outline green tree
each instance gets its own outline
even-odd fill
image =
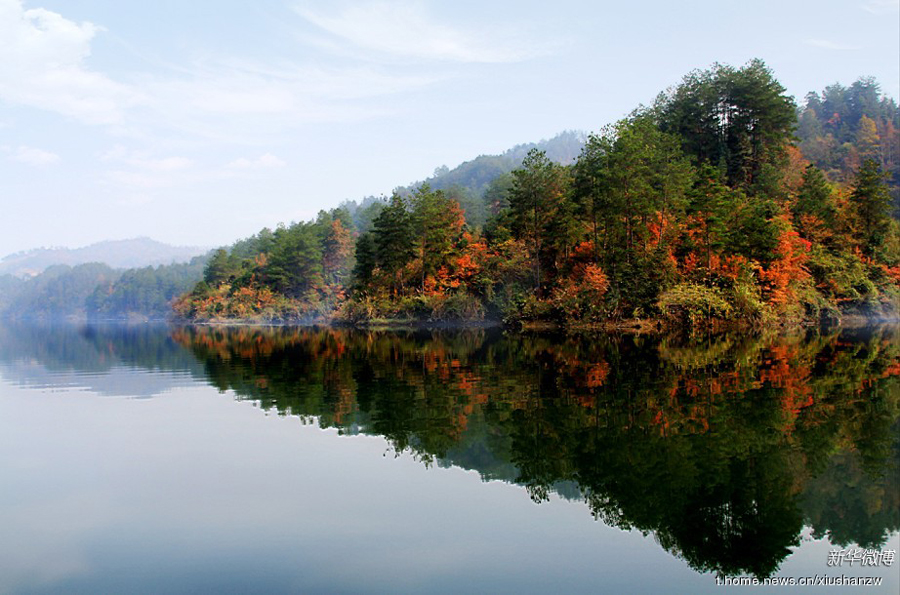
[[[810,164],[804,171],[794,210],[795,222],[801,215],[813,215],[822,221],[825,225],[830,227],[834,225],[836,211],[833,196],[833,189],[820,169]]]
[[[740,69],[718,64],[706,71],[692,73],[669,95],[662,98],[657,105],[662,130],[681,136],[686,153],[695,155],[698,159],[724,168],[729,186],[750,190],[762,172],[765,164],[780,165],[784,159],[786,147],[791,140],[797,112],[793,101],[761,60],[755,59]]]
[[[463,213],[458,202],[447,197],[442,190],[432,191],[426,183],[413,192],[411,203],[412,207],[411,220],[417,239],[421,264],[421,286],[424,291],[426,277],[435,274],[440,266],[446,263],[448,256],[465,221]]]
[[[724,249],[728,242],[729,223],[734,214],[739,200],[738,193],[725,186],[720,170],[705,162],[697,171],[695,180],[689,195],[687,210],[698,230],[696,245],[689,244],[684,247],[689,250],[697,250],[705,256],[707,270],[711,269],[712,255]]]
[[[612,135],[608,130],[606,134],[590,135],[574,167],[573,192],[573,199],[577,215],[587,223],[592,240],[596,262],[600,260],[601,250],[606,250],[610,239],[614,237],[620,206],[617,201],[618,195],[610,192],[610,185],[607,179],[610,173],[609,156],[613,147]]]
[[[514,180],[509,192],[509,199],[513,228],[518,237],[527,241],[530,247],[535,289],[540,291],[542,282],[541,261],[545,258],[550,238],[549,228],[558,212],[567,191],[567,179],[563,168],[549,160],[543,151],[531,149],[523,161],[522,168],[513,172]]]
[[[302,297],[309,291],[322,285],[322,251],[315,224],[310,223],[301,223],[276,229],[273,248],[265,267],[265,273],[269,284],[277,291],[289,297],[297,298]]]
[[[637,114],[607,129],[602,135],[590,136],[574,168],[573,200],[578,215],[585,224],[592,239],[595,260],[603,266],[611,281],[609,300],[621,306],[628,306],[627,313],[650,304],[673,277],[669,252],[677,234],[677,222],[682,220],[688,192],[692,181],[692,169],[681,148],[679,139],[661,131],[647,114]]]
[[[859,224],[858,238],[865,254],[872,255],[883,242],[889,227],[890,197],[885,182],[885,177],[876,161],[868,158],[862,165],[858,172],[850,199],[855,209]]]
[[[212,287],[216,287],[221,284],[230,282],[236,273],[234,264],[227,250],[220,248],[215,251],[205,267],[203,278],[206,283]]]
[[[373,232],[366,232],[359,237],[356,244],[356,262],[353,270],[354,288],[357,293],[364,293],[368,288],[372,282],[374,269],[377,267],[377,258]]]
[[[396,293],[402,289],[401,271],[414,256],[414,246],[413,223],[411,215],[408,210],[406,200],[400,195],[396,193],[392,196],[390,203],[382,209],[373,222],[374,245],[377,264],[390,280],[392,292]]]

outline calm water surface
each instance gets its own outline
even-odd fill
[[[891,566],[827,565],[830,552],[860,547],[879,552],[900,549],[900,333],[896,327],[826,333],[688,338],[526,335],[489,331],[382,332],[237,328],[173,328],[146,326],[48,327],[6,325],[0,336],[0,593],[461,592],[713,592],[724,577],[795,578],[822,576],[881,577],[882,587],[823,588],[824,592],[900,592],[900,560]]]

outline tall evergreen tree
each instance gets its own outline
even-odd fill
[[[858,236],[864,253],[872,255],[883,242],[889,226],[890,199],[885,182],[885,177],[878,163],[871,159],[867,159],[862,165],[857,175],[850,199],[855,208],[859,224]]]
[[[354,288],[357,293],[363,293],[371,285],[374,271],[377,266],[377,258],[373,232],[365,232],[358,237],[355,250],[356,262],[353,270]]]
[[[813,165],[808,165],[804,171],[794,210],[795,220],[804,215],[812,215],[818,218],[827,226],[833,226],[835,222],[835,207],[833,199],[833,190],[821,170]]]
[[[286,227],[282,227],[275,231],[273,248],[265,267],[266,278],[275,290],[287,296],[298,298],[303,296],[308,291],[321,285],[323,281],[322,274],[322,250],[315,223],[300,223]]]
[[[204,280],[210,287],[215,287],[222,283],[229,282],[234,275],[234,267],[227,250],[220,248],[215,251],[206,266],[204,272]]]
[[[427,276],[435,274],[440,266],[445,262],[456,238],[465,222],[464,215],[457,201],[448,198],[443,191],[433,191],[425,184],[415,190],[412,197],[412,209],[411,218],[418,245],[419,254],[421,261],[421,284],[423,290]]]
[[[395,192],[387,206],[383,208],[374,221],[373,226],[375,253],[378,265],[391,281],[391,288],[395,293],[402,289],[401,271],[414,256],[414,246],[413,221],[404,198]]]
[[[513,172],[513,183],[508,195],[514,230],[520,238],[527,240],[531,249],[531,259],[533,264],[534,286],[539,292],[542,282],[542,261],[545,257],[549,241],[549,228],[567,192],[566,179],[562,167],[550,161],[542,150],[531,149],[523,161],[522,168]]]
[[[658,106],[661,128],[682,138],[685,151],[715,166],[723,166],[729,186],[750,190],[761,173],[765,164],[779,164],[784,158],[785,148],[791,139],[797,112],[793,101],[761,60],[753,60],[740,69],[717,64],[707,71],[691,73],[671,94],[662,98]]]
[[[664,247],[671,239],[666,226],[683,211],[692,176],[690,164],[682,152],[678,138],[660,131],[652,120],[645,116],[640,115],[622,121],[602,135],[589,137],[582,154],[575,166],[573,196],[580,215],[586,219],[599,256],[601,236],[604,242],[602,249],[609,263],[629,259],[636,246],[646,247],[650,222],[660,225],[660,245]]]

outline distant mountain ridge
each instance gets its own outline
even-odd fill
[[[0,259],[0,275],[9,274],[19,277],[32,277],[39,274],[51,266],[62,264],[72,266],[95,262],[106,264],[112,268],[136,268],[186,262],[207,252],[210,248],[195,246],[172,246],[144,236],[132,239],[103,241],[79,248],[40,248],[12,254]]]
[[[449,197],[458,202],[465,212],[467,223],[474,227],[481,227],[487,222],[488,208],[485,197],[491,186],[499,183],[503,187],[503,180],[522,165],[523,160],[530,150],[537,149],[544,152],[548,160],[565,166],[572,165],[580,155],[588,135],[575,129],[562,132],[551,138],[536,142],[519,144],[499,154],[482,154],[451,169],[446,164],[436,168],[432,176],[394,189],[395,193],[408,197],[418,188],[427,185],[433,190],[445,191]],[[368,229],[377,210],[387,202],[386,197],[368,196],[360,200],[346,200],[339,206],[347,210],[360,232]]]
[[[584,145],[587,136],[584,132],[570,130],[562,132],[548,140],[542,140],[536,143],[526,143],[518,145],[498,155],[481,155],[452,169],[445,166],[437,168],[433,176],[424,181],[433,189],[447,189],[453,186],[461,186],[481,195],[493,180],[520,167],[524,158],[530,150],[536,148],[545,152],[551,161],[564,165],[570,165],[576,161]],[[410,185],[410,189],[419,186],[421,182]]]

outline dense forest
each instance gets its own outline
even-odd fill
[[[110,282],[99,284],[85,301],[85,308],[89,318],[98,319],[111,319],[136,316],[162,320],[169,317],[173,300],[192,288],[202,277],[209,256],[198,256],[185,263],[179,263],[154,267],[150,266],[125,270],[114,282]]]
[[[764,63],[756,59],[739,68],[719,64],[687,75],[682,83],[620,121],[588,136],[575,160],[566,164],[533,146],[512,172],[498,172],[488,181],[474,164],[453,183],[442,170],[429,182],[397,190],[388,200],[369,200],[321,213],[316,220],[265,230],[213,255],[204,273],[204,280],[175,304],[176,315],[189,320],[250,319],[261,321],[495,320],[590,325],[637,319],[696,325],[734,321],[754,325],[840,320],[843,316],[896,317],[900,300],[900,235],[896,218],[900,181],[900,109],[865,77],[847,87],[836,84],[809,95],[799,108]]]
[[[721,65],[686,76],[682,84],[625,119],[588,138],[575,162],[564,166],[534,147],[512,173],[500,173],[484,186],[451,185],[441,189],[425,184],[398,190],[390,199],[321,213],[316,221],[267,230],[215,254],[202,282],[175,307],[187,319],[252,318],[267,320],[340,319],[354,321],[389,319],[548,321],[584,324],[635,318],[669,319],[678,322],[737,319],[751,324],[838,318],[847,311],[872,316],[895,315],[900,293],[900,243],[891,198],[898,188],[898,108],[869,78],[809,95],[799,111],[763,63],[754,61],[739,69]],[[471,193],[480,191],[481,208],[470,214]]]
[[[861,78],[848,88],[837,84],[826,87],[821,94],[811,93],[807,95],[805,107],[800,115],[796,132],[802,156],[825,173],[830,180],[846,184],[852,184],[862,164],[870,159],[876,162],[887,175],[895,218],[900,212],[900,136],[898,132],[898,109],[894,101],[881,95],[878,84],[872,78]]]

